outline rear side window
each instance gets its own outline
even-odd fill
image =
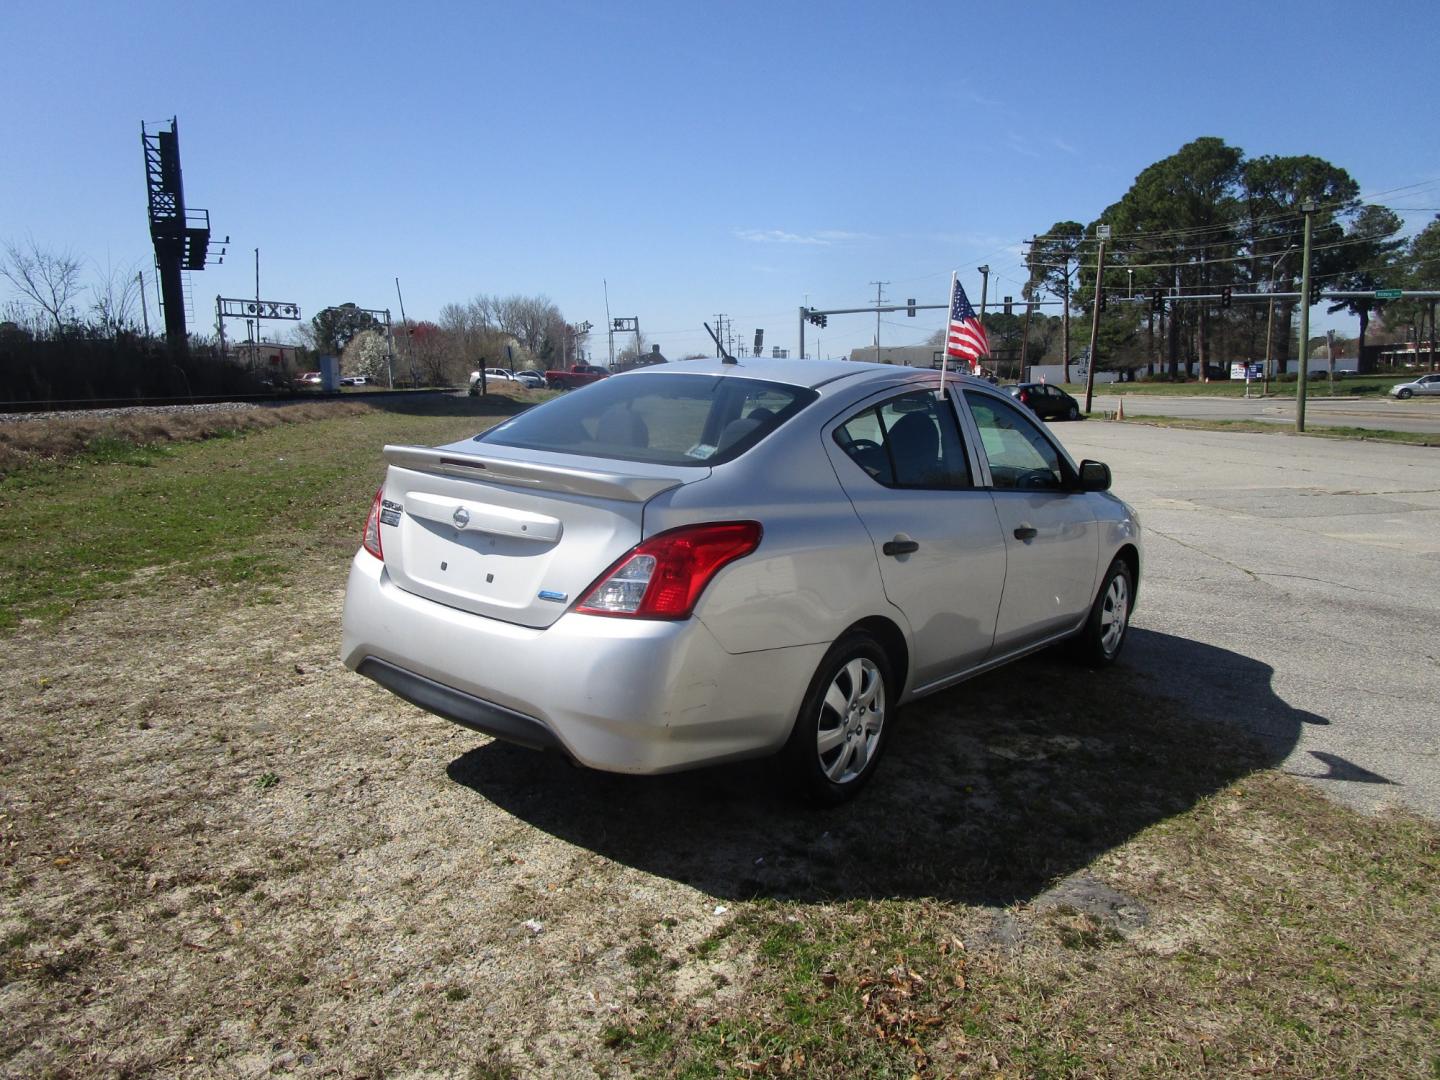
[[[927,390],[902,395],[861,412],[838,427],[833,435],[838,445],[875,480],[888,488],[953,489],[971,487],[970,471],[954,413],[947,400],[937,400],[935,392]]]
[[[648,372],[607,379],[565,394],[475,437],[475,441],[545,451],[661,464],[706,466],[722,463],[741,455],[819,396],[807,388],[737,377]]]

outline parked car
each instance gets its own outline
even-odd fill
[[[294,385],[298,388],[303,388],[323,385],[323,378],[321,372],[317,371],[298,373],[294,380]]]
[[[1080,420],[1082,414],[1079,404],[1073,397],[1056,386],[1044,383],[1022,383],[1005,386],[1006,391],[1042,419]]]
[[[355,375],[351,376],[346,376],[341,378],[340,382],[342,386],[356,386],[367,385],[368,381],[368,377],[363,375]]]
[[[485,379],[491,381],[509,382],[516,381],[516,374],[507,369],[499,368],[486,368],[484,372]],[[478,370],[471,373],[469,380],[469,396],[478,396],[480,392],[482,383],[482,373]]]
[[[794,787],[823,803],[848,799],[870,779],[884,750],[896,707],[1067,638],[1097,667],[1113,662],[1123,647],[1142,566],[1140,529],[1132,509],[1109,492],[1110,471],[1098,461],[1075,462],[1032,414],[980,379],[952,377],[942,398],[936,371],[838,361],[751,360],[735,364],[701,361],[622,373],[517,415],[473,438],[440,447],[386,446],[387,476],[374,497],[348,580],[341,656],[346,665],[427,710],[492,736],[567,755],[587,767],[627,773],[656,773],[777,752]]]
[[[526,369],[514,372],[516,380],[530,389],[544,388],[547,385],[543,374],[537,371]]]
[[[610,373],[603,367],[586,364],[575,364],[567,370],[554,370],[545,372],[544,377],[548,387],[555,389],[574,389],[591,384],[608,377]]]
[[[1424,375],[1410,382],[1395,385],[1389,390],[1389,395],[1403,400],[1419,395],[1440,395],[1440,373]]]

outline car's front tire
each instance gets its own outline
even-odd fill
[[[1070,421],[1078,421],[1080,418],[1080,412],[1077,405],[1072,404],[1067,408],[1066,419]]]
[[[821,805],[837,805],[855,796],[873,776],[889,736],[889,716],[895,697],[891,665],[885,652],[874,638],[861,631],[842,636],[830,649],[818,667],[780,760],[790,787],[800,796]]]
[[[1402,388],[1397,391],[1397,397],[1402,400],[1410,399],[1413,395],[1413,391],[1408,388]]]
[[[1081,661],[1094,667],[1102,667],[1113,663],[1120,653],[1127,637],[1134,594],[1134,581],[1129,565],[1122,558],[1116,558],[1108,568],[1084,628],[1075,640],[1076,654]]]

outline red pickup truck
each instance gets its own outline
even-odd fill
[[[574,389],[608,377],[609,373],[604,368],[593,365],[580,364],[572,366],[569,370],[555,370],[544,372],[548,388],[560,390]]]

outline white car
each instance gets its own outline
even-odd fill
[[[982,380],[954,376],[941,395],[938,372],[853,362],[756,359],[646,368],[603,379],[508,419],[479,436],[439,448],[386,446],[387,476],[374,498],[348,580],[341,656],[346,665],[421,707],[487,734],[566,755],[589,767],[628,773],[654,773],[779,752],[796,787],[819,801],[839,802],[868,782],[883,751],[895,707],[1067,638],[1096,666],[1113,662],[1123,646],[1141,569],[1140,529],[1132,509],[1109,493],[1110,469],[1098,462],[1075,463],[1034,415]]]
[[[1440,395],[1440,373],[1435,373],[1422,376],[1410,382],[1395,385],[1389,390],[1389,395],[1403,400],[1419,395]]]
[[[546,385],[544,377],[540,372],[527,369],[514,372],[515,380],[532,389],[543,389]]]

